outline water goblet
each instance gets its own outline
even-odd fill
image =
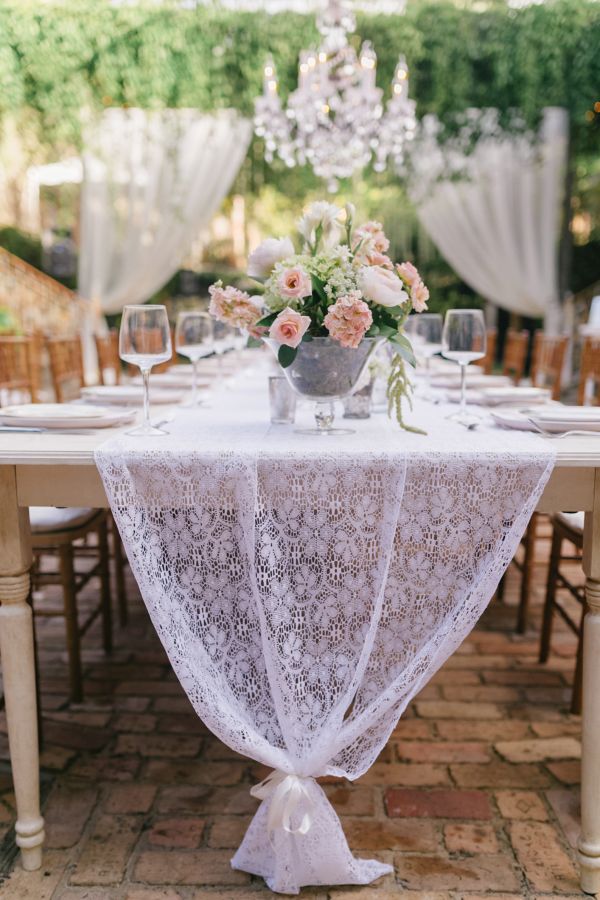
[[[482,310],[466,309],[448,310],[445,318],[442,336],[442,355],[446,358],[459,363],[461,373],[460,386],[460,403],[458,411],[446,417],[467,427],[474,427],[482,419],[479,415],[467,409],[466,396],[466,370],[469,363],[484,357],[486,350],[486,327]]]
[[[177,353],[190,359],[192,366],[192,394],[190,400],[181,405],[188,407],[197,406],[201,401],[198,396],[198,375],[197,368],[198,360],[206,355],[211,345],[213,331],[211,318],[206,312],[190,311],[185,311],[178,314],[175,338],[176,349]]]
[[[168,434],[165,430],[152,425],[150,421],[149,388],[149,375],[153,366],[170,360],[172,353],[171,336],[166,307],[161,305],[125,305],[123,312],[119,337],[119,354],[122,360],[140,368],[143,381],[143,424],[128,432],[127,434],[139,436]]]

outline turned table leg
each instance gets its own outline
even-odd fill
[[[2,665],[11,765],[17,806],[16,841],[21,850],[23,868],[29,871],[41,867],[44,836],[44,822],[40,812],[38,733],[32,612],[27,602],[30,583],[29,571],[31,559],[28,510],[18,508],[16,485],[16,472],[14,467],[4,466],[0,469],[0,651]]]
[[[586,575],[586,597],[588,609],[585,619],[583,651],[582,757],[581,808],[582,829],[578,845],[578,855],[581,873],[581,887],[586,893],[595,894],[600,892],[600,470],[596,470],[593,509],[585,516],[583,567]]]

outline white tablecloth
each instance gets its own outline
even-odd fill
[[[169,426],[169,437],[111,439],[100,447],[96,459],[129,559],[150,614],[179,679],[202,720],[231,748],[276,770],[274,778],[258,790],[262,802],[231,864],[264,877],[273,891],[294,893],[307,884],[368,883],[390,869],[381,862],[355,859],[349,851],[339,820],[315,778],[324,774],[360,778],[377,757],[406,706],[475,625],[513,554],[553,467],[553,447],[534,435],[486,428],[471,432],[444,420],[444,407],[417,403],[412,419],[429,430],[427,438],[403,432],[383,414],[355,423],[356,435],[325,438],[294,434],[292,426],[269,426],[265,370],[216,393],[209,408],[181,412]]]

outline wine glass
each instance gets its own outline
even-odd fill
[[[127,433],[131,435],[162,435],[167,433],[165,430],[152,426],[150,422],[149,393],[149,379],[150,371],[153,366],[170,360],[172,355],[171,337],[166,307],[161,305],[125,305],[123,312],[119,337],[119,355],[125,362],[140,367],[143,380],[143,395],[144,399],[143,424]]]
[[[190,359],[192,366],[192,395],[190,400],[182,405],[192,407],[199,405],[198,391],[197,364],[199,359],[205,355],[212,338],[212,319],[207,313],[194,311],[179,312],[176,326],[175,343],[177,353]]]
[[[442,354],[445,358],[455,361],[459,364],[461,372],[460,389],[460,402],[459,411],[446,417],[468,427],[473,427],[479,422],[481,417],[467,409],[466,400],[466,370],[468,363],[485,357],[486,347],[486,330],[485,321],[481,310],[465,309],[448,310],[445,318],[442,336]]]
[[[212,324],[213,330],[212,334],[213,340],[213,348],[217,358],[219,370],[222,370],[222,356],[231,347],[231,328],[227,323],[214,319]]]
[[[441,314],[429,313],[423,313],[413,317],[415,320],[413,340],[416,340],[416,352],[425,359],[425,388],[422,397],[426,399],[431,399],[432,395],[430,384],[430,362],[433,357],[442,350],[442,330],[443,322]]]

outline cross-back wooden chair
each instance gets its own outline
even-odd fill
[[[57,402],[66,402],[79,396],[81,389],[85,384],[81,341],[79,337],[73,338],[50,338],[47,343],[52,381]]]
[[[101,384],[119,384],[121,379],[121,363],[119,353],[119,336],[117,330],[111,330],[107,335],[95,335],[95,341],[97,353],[100,378]],[[107,379],[107,373],[112,373],[112,379]]]
[[[580,561],[583,548],[583,538],[584,516],[582,512],[556,514],[552,518],[552,541],[539,654],[540,662],[547,662],[550,652],[554,615],[558,614],[578,638],[578,644],[571,707],[571,712],[580,713],[582,698],[582,674],[583,626],[586,607],[583,584],[573,582],[565,573],[562,563]],[[600,338],[587,337],[583,343],[578,391],[578,404],[583,405],[600,405]],[[580,608],[578,613],[563,602],[564,594],[574,599]],[[572,546],[573,552],[563,554],[564,541]]]
[[[0,405],[6,405],[14,400],[24,397],[32,402],[37,402],[39,387],[39,376],[34,344],[30,338],[15,336],[1,336],[0,341]]]
[[[503,363],[502,370],[503,374],[510,377],[517,386],[524,376],[530,337],[527,330],[517,331],[509,328],[506,334],[503,352]]]
[[[551,390],[553,400],[559,400],[562,386],[562,375],[566,353],[569,342],[568,336],[549,336],[540,331],[535,331],[531,367],[531,384],[538,387],[545,387]]]

